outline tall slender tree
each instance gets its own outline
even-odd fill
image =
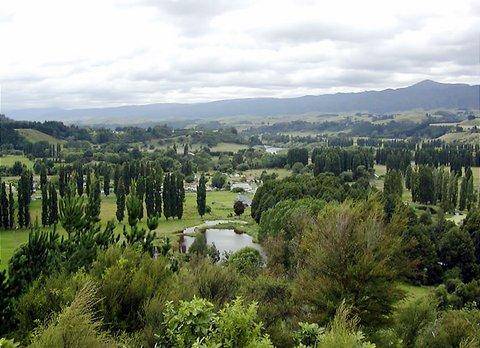
[[[17,197],[19,209],[18,214],[18,220],[19,226],[24,227],[30,226],[30,213],[29,208],[31,193],[31,180],[30,182],[31,174],[29,171],[24,171],[21,176],[18,183],[18,199]]]
[[[459,195],[459,210],[465,210],[467,205],[467,188],[468,178],[465,176],[463,176],[461,181]]]
[[[157,169],[156,171],[154,183],[154,196],[155,212],[158,217],[160,217],[162,213],[162,193],[163,177],[163,173],[161,169]]]
[[[62,198],[64,197],[66,193],[67,177],[67,173],[65,168],[62,164],[59,169],[59,193]]]
[[[121,166],[120,165],[116,165],[118,166],[115,166],[114,174],[113,181],[114,179],[114,184],[113,189],[114,187],[114,193],[117,194],[117,193],[119,182],[122,176],[121,170]]]
[[[92,174],[90,170],[88,168],[86,171],[86,178],[85,191],[87,196],[89,196],[90,195],[90,191],[92,182]]]
[[[116,213],[117,220],[120,222],[123,221],[125,214],[125,189],[122,178],[120,178],[118,182],[117,188],[116,199],[116,204],[117,208]]]
[[[48,221],[49,225],[53,225],[57,223],[59,215],[58,210],[58,199],[57,192],[53,183],[49,183],[49,212]]]
[[[143,203],[137,192],[136,182],[133,180],[130,188],[130,192],[126,199],[126,205],[128,216],[128,222],[131,227],[136,226],[138,222],[141,218],[141,211],[143,208]]]
[[[46,182],[41,185],[41,193],[42,197],[41,208],[41,220],[42,224],[44,227],[48,225],[49,225],[49,204],[48,191],[47,184]]]
[[[200,178],[199,183],[197,187],[197,210],[200,216],[202,217],[205,215],[206,211],[206,179],[203,173]]]
[[[14,225],[14,217],[15,213],[14,202],[14,196],[11,182],[9,185],[9,228],[12,229],[13,229]]]
[[[83,170],[82,165],[79,163],[78,162],[75,168],[75,172],[76,184],[77,192],[79,196],[82,196],[84,187],[83,188],[84,183]]]
[[[47,172],[46,165],[42,163],[41,165],[40,174],[40,185],[41,189],[46,188],[48,181],[47,176]]]
[[[0,194],[0,204],[1,208],[0,208],[2,213],[1,216],[1,220],[0,224],[2,225],[4,229],[8,229],[10,225],[9,218],[10,218],[9,209],[9,205],[7,193],[6,186],[4,182],[1,183]]]
[[[147,215],[149,218],[156,214],[155,209],[155,178],[154,173],[151,173],[146,181],[145,186],[145,203]]]
[[[175,214],[178,219],[181,219],[183,215],[183,208],[185,198],[184,181],[183,175],[180,173],[176,173],[175,178]]]
[[[6,213],[7,216],[9,216],[8,211],[8,207],[7,210],[5,210],[1,203],[1,189],[4,184],[4,183],[0,181],[0,228],[4,227],[3,226],[3,217]]]
[[[403,180],[400,171],[394,170],[390,170],[386,173],[384,183],[384,193],[387,195],[394,195],[400,197],[402,196],[403,190]]]
[[[105,196],[109,196],[110,190],[110,169],[108,166],[105,170],[103,178],[104,179],[103,184],[103,189]]]
[[[171,173],[166,173],[164,179],[162,196],[163,194],[163,208],[164,214],[166,219],[168,219],[173,215],[172,212],[172,207],[171,178],[172,178]]]
[[[87,218],[93,223],[99,222],[100,220],[101,199],[100,195],[101,191],[100,186],[100,181],[97,176],[90,180],[90,186],[88,191],[87,189],[88,195],[87,214]],[[90,173],[87,177],[91,177]]]

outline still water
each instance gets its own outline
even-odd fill
[[[215,244],[215,246],[223,259],[225,251],[231,253],[246,247],[252,247],[258,250],[263,254],[263,250],[259,244],[253,242],[252,237],[245,233],[239,234],[232,229],[223,229],[207,228],[204,233],[205,233],[206,240],[209,245]],[[194,241],[196,237],[187,235],[183,235],[181,246],[183,251],[187,251]],[[184,231],[185,233],[189,233],[193,232],[192,227]]]

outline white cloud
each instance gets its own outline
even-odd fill
[[[299,0],[201,0],[81,0],[1,0],[0,5],[0,82],[2,86],[4,109],[39,107],[91,107],[158,102],[189,102],[244,97],[269,96],[281,97],[404,86],[426,78],[448,82],[479,83],[479,47],[480,7],[475,0],[440,1],[428,0],[407,0],[400,2],[369,0],[364,1],[346,0],[327,1]]]

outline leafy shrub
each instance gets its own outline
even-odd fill
[[[65,273],[57,274],[51,276],[46,279],[40,279],[35,281],[24,295],[20,297],[16,305],[15,315],[18,321],[18,330],[23,336],[27,337],[30,331],[33,330],[38,323],[43,323],[53,315],[59,313],[65,306],[70,305],[78,291],[83,288],[88,281],[89,277],[84,272],[80,272],[73,276]]]
[[[213,325],[214,319],[214,308],[213,304],[204,299],[195,298],[190,301],[180,301],[179,307],[175,307],[172,302],[168,302],[164,313],[166,331],[164,336],[158,334],[159,343],[169,346],[181,347],[192,347],[197,341],[205,339],[212,334],[214,329]]]
[[[262,324],[258,321],[255,303],[246,306],[242,300],[238,299],[227,305],[216,314],[213,304],[205,300],[194,297],[191,301],[181,301],[176,307],[172,302],[168,302],[164,314],[164,322],[165,332],[157,335],[157,344],[178,347],[254,347],[273,347],[267,337],[261,334]]]
[[[263,259],[259,251],[252,247],[246,247],[237,251],[229,256],[227,263],[236,269],[240,274],[253,275],[258,273],[263,263]]]
[[[439,286],[435,289],[435,294],[442,309],[461,309],[465,307],[476,308],[478,309],[480,305],[480,280],[474,280],[468,283],[464,283],[459,279],[449,279],[443,284]]]
[[[297,252],[297,259],[301,260],[297,276],[294,281],[294,298],[309,310],[303,311],[307,322],[321,322],[332,316],[335,310],[344,299],[361,321],[362,325],[371,328],[376,328],[386,323],[395,302],[401,298],[401,292],[396,289],[395,281],[398,276],[400,248],[400,239],[388,230],[384,223],[382,205],[374,199],[366,202],[335,204],[327,205],[319,215],[316,222],[307,229],[302,236]]]
[[[300,174],[304,167],[303,163],[299,162],[297,162],[292,165],[291,169],[294,174]]]
[[[373,348],[376,346],[366,341],[363,333],[357,329],[358,323],[358,318],[354,317],[351,317],[351,310],[342,303],[337,310],[332,322],[326,329],[320,328],[315,324],[311,324],[301,323],[300,330],[295,334],[300,347],[309,347],[328,348],[332,347],[341,348],[350,348],[354,347],[363,348]]]
[[[31,347],[112,347],[116,345],[114,341],[107,335],[101,331],[101,322],[95,319],[93,312],[94,306],[96,302],[96,291],[92,285],[87,285],[80,291],[79,291],[71,305],[65,308],[59,315],[52,319],[48,325],[39,329],[35,334]]]
[[[0,341],[0,348],[15,348],[19,346],[19,343],[17,343],[13,340],[5,338],[1,338]]]
[[[212,187],[219,189],[222,189],[225,185],[227,181],[227,176],[219,172],[215,172],[211,179],[211,183]]]
[[[420,348],[427,347],[460,347],[471,348],[480,346],[480,330],[478,329],[480,325],[480,311],[476,310],[450,310],[442,313],[439,318],[426,327],[420,334],[415,346]]]
[[[233,299],[238,291],[240,278],[234,270],[228,268],[215,265],[207,258],[202,258],[193,260],[188,267],[183,268],[180,272],[180,277],[179,282],[185,292],[182,297],[188,298],[194,295],[208,300],[217,305],[221,305]]]
[[[106,322],[113,331],[131,331],[138,330],[142,325],[142,307],[160,291],[166,289],[172,274],[168,260],[159,254],[155,260],[148,254],[128,248],[123,250],[117,247],[113,247],[99,254],[98,260],[93,265],[92,274],[97,280],[99,285],[98,290],[99,296],[102,300],[99,306]]]
[[[397,309],[394,318],[394,331],[406,347],[413,347],[418,335],[424,328],[432,323],[436,318],[437,313],[436,306],[437,306],[436,302],[428,298],[424,298],[413,301],[410,301],[405,303]]]
[[[229,303],[219,312],[215,322],[215,331],[211,340],[222,347],[257,347],[258,345],[267,346],[271,346],[269,339],[261,335],[262,325],[257,316],[257,306],[254,302],[247,306],[242,299],[238,298]]]
[[[245,206],[242,201],[238,200],[236,201],[235,202],[233,208],[236,215],[239,216],[243,214],[245,210]]]

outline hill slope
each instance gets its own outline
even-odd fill
[[[37,130],[33,129],[16,129],[17,132],[27,140],[33,143],[43,141],[45,141],[51,144],[53,144],[62,143],[63,141],[56,138],[52,136]]]
[[[471,86],[466,84],[447,84],[426,80],[408,87],[378,91],[370,91],[355,93],[342,93],[313,96],[306,96],[295,98],[257,98],[225,100],[203,103],[186,104],[166,103],[103,108],[63,110],[59,109],[37,109],[17,110],[9,112],[8,116],[18,119],[41,120],[47,119],[77,122],[98,123],[107,121],[112,122],[125,122],[127,118],[132,118],[136,121],[165,121],[178,119],[211,118],[225,117],[242,115],[259,116],[268,116],[294,114],[302,114],[312,112],[341,112],[364,111],[379,113],[387,113],[414,109],[459,108],[479,109],[480,91],[480,85]]]

